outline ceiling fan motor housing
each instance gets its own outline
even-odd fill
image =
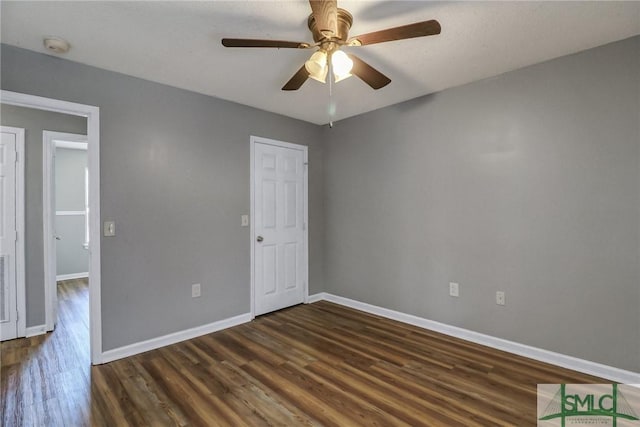
[[[312,32],[313,38],[316,43],[324,41],[335,41],[346,42],[353,20],[353,16],[346,10],[339,8],[337,10],[337,34],[333,37],[328,39],[325,35],[323,35],[317,27],[315,18],[313,14],[310,15],[308,19],[308,29]]]

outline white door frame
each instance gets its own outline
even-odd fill
[[[100,231],[100,144],[99,107],[3,90],[0,95],[0,102],[10,105],[56,112],[66,114],[87,117],[88,161],[89,179],[90,236],[89,257],[89,284],[90,338],[91,360],[92,364],[102,364],[101,291],[101,263],[100,256],[101,252]]]
[[[301,145],[260,137],[251,135],[250,138],[250,249],[250,277],[251,319],[255,318],[255,243],[256,239],[255,226],[255,192],[254,171],[255,149],[255,144],[265,144],[285,148],[299,150],[303,152],[303,193],[304,211],[303,216],[304,220],[303,229],[303,246],[304,258],[303,262],[304,286],[303,293],[304,299],[304,303],[308,303],[309,284],[308,228],[308,147]]]
[[[63,145],[56,142],[61,140],[70,143],[64,145],[78,149],[88,150],[88,140],[87,135],[64,133],[44,130],[43,135],[43,231],[44,243],[43,247],[44,257],[45,314],[45,325],[47,331],[52,331],[57,323],[57,291],[56,242],[54,237],[56,209],[53,204],[55,193],[54,160],[55,148]]]
[[[1,126],[2,132],[12,133],[16,135],[16,149],[17,159],[15,173],[16,207],[15,205],[16,224],[15,224],[17,236],[16,245],[16,275],[16,297],[17,321],[17,336],[22,337],[26,335],[26,308],[25,255],[25,129],[7,126]]]

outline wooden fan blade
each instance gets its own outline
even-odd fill
[[[358,77],[374,89],[376,90],[388,85],[391,81],[389,78],[368,64],[356,56],[348,53],[348,57],[353,61],[353,66],[351,73]]]
[[[311,47],[308,43],[288,41],[274,40],[247,39],[222,38],[222,45],[226,47],[240,47],[244,48],[248,47],[253,48],[297,48],[302,49]]]
[[[338,32],[337,21],[337,0],[309,0],[312,11],[318,30],[326,37],[336,37]]]
[[[369,33],[350,38],[348,44],[356,46],[359,45],[369,45],[384,42],[440,34],[442,28],[437,20],[431,20],[407,25]]]
[[[297,90],[305,83],[309,76],[304,64],[296,73],[282,88],[282,90],[289,91]]]

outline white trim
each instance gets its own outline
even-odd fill
[[[87,118],[88,163],[90,184],[89,192],[90,196],[90,258],[89,262],[90,284],[89,288],[90,320],[90,344],[92,365],[102,363],[101,292],[101,283],[100,202],[100,132],[99,119],[100,111],[98,107],[58,100],[4,90],[0,94],[0,101],[5,104],[80,116]]]
[[[87,150],[88,146],[88,139],[86,134],[81,134],[69,133],[54,131],[48,131],[52,134],[55,144],[56,148],[69,148]]]
[[[301,151],[308,151],[308,147],[304,145],[297,144],[276,140],[258,136],[250,135],[250,143],[258,143],[276,146],[277,147],[286,148]]]
[[[25,217],[25,166],[26,162],[25,153],[25,130],[20,128],[16,134],[16,149],[18,156],[18,161],[16,165],[16,230],[18,234],[18,238],[16,244],[16,282],[17,288],[16,299],[18,312],[17,329],[18,337],[26,336],[26,251],[25,238],[26,234]]]
[[[37,326],[28,327],[26,328],[25,337],[28,338],[35,336],[46,334],[47,330],[45,325],[35,325]]]
[[[90,273],[86,272],[80,272],[78,273],[73,273],[60,275],[56,275],[56,281],[70,280],[84,278],[88,278]]]
[[[309,286],[309,251],[308,247],[309,235],[308,202],[309,198],[308,185],[308,147],[303,145],[295,144],[252,135],[250,137],[250,300],[250,312],[253,320],[255,316],[255,247],[254,243],[256,238],[255,231],[255,208],[254,204],[255,198],[254,166],[255,156],[255,147],[256,143],[271,145],[279,147],[302,151],[303,155],[304,170],[303,175],[303,190],[304,194],[303,199],[304,204],[303,208],[304,224],[303,241],[304,261],[303,272],[304,276],[303,302],[308,302]]]
[[[66,140],[57,140],[56,138],[55,143],[55,147],[58,148],[66,149],[81,150],[88,150],[88,144],[87,142],[74,142]],[[86,141],[86,135],[85,137],[85,141]]]
[[[57,216],[80,216],[80,215],[84,216],[85,215],[85,211],[56,211],[55,214]]]
[[[317,301],[324,300],[365,312],[416,326],[486,346],[554,365],[610,380],[627,384],[640,383],[640,373],[625,370],[594,362],[546,350],[507,340],[412,315],[369,304],[328,293],[320,293],[310,296],[309,300]]]
[[[56,265],[55,254],[56,256],[54,209],[54,172],[53,168],[54,162],[55,144],[53,140],[53,132],[44,130],[42,137],[43,144],[42,165],[43,187],[43,207],[42,211],[43,219],[43,252],[44,274],[45,316],[45,325],[49,331],[53,330],[57,314],[57,293],[52,291],[55,287]]]
[[[252,135],[250,139],[250,211],[249,215],[250,221],[250,275],[250,307],[251,319],[255,318],[255,299],[254,295],[255,275],[255,223],[254,219],[255,213],[254,203],[255,195],[254,173],[255,147],[254,138]]]
[[[145,352],[187,340],[249,322],[253,319],[250,312],[239,315],[204,325],[173,333],[132,344],[106,351],[102,355],[102,362],[106,363]]]
[[[324,292],[323,292],[311,295],[308,296],[306,303],[309,304],[315,303],[323,300],[327,300],[327,296],[328,294]]]
[[[304,223],[304,263],[303,272],[305,277],[303,295],[303,302],[307,303],[309,295],[309,229],[308,200],[309,199],[308,184],[308,148],[304,146],[303,155],[303,166],[304,170],[303,179],[304,203],[303,209]]]
[[[17,235],[17,239],[15,244],[16,258],[16,304],[17,316],[16,329],[17,337],[22,337],[26,336],[26,290],[25,273],[26,266],[25,259],[25,129],[21,128],[6,126],[2,126],[2,132],[12,133],[15,134],[15,147],[17,158],[15,174],[15,195],[16,199],[15,214],[15,226]]]

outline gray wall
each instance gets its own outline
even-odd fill
[[[116,237],[102,238],[102,283],[103,349],[107,350],[234,316],[250,311],[250,251],[249,228],[240,228],[240,215],[249,213],[249,137],[256,135],[309,146],[310,218],[310,291],[314,293],[323,290],[323,232],[322,184],[323,156],[319,142],[321,134],[317,126],[222,100],[8,46],[2,45],[2,89],[99,106],[101,134],[101,220],[116,220]],[[190,288],[192,283],[202,283],[202,297],[192,300]]]
[[[10,47],[2,47],[2,88],[100,106],[101,110],[102,220],[115,219],[118,236],[103,239],[103,309],[104,349],[109,349],[249,311],[249,256],[248,229],[239,228],[239,215],[249,211],[248,139],[251,134],[310,145],[311,293],[326,291],[519,342],[640,372],[640,130],[639,37],[410,101],[337,123],[329,130],[224,101]],[[203,284],[203,298],[191,300],[188,287],[197,281]],[[460,282],[460,299],[447,296],[449,281]],[[506,290],[507,305],[501,308],[494,303],[496,290]]]
[[[85,169],[87,166],[87,151],[83,150],[64,148],[55,148],[55,180],[56,190],[55,199],[57,211],[84,211],[85,207]]]
[[[56,193],[55,197],[56,211],[76,211],[85,212],[85,169],[87,165],[87,151],[67,148],[56,148],[55,167],[55,179]],[[56,272],[58,276],[88,272],[89,260],[88,251],[82,246],[85,242],[85,215],[57,215],[55,220],[56,234],[62,239],[56,241],[57,267]]]
[[[41,325],[45,323],[43,232],[43,190],[42,161],[43,150],[42,131],[46,130],[81,134],[86,133],[86,118],[11,106],[1,105],[0,112],[2,125],[25,128],[25,200],[26,206],[25,217],[26,283],[26,327]],[[2,71],[4,71],[5,61],[3,56],[2,61]]]
[[[56,234],[61,237],[56,242],[56,275],[61,276],[75,274],[87,273],[89,268],[89,257],[88,250],[84,248],[85,238],[85,215],[58,215],[55,219]]]
[[[326,291],[336,294],[526,344],[639,372],[640,368],[640,36],[417,99],[336,123],[333,130],[325,129]],[[448,282],[460,283],[460,298],[448,296]],[[495,305],[495,292],[506,291],[506,307]]]

